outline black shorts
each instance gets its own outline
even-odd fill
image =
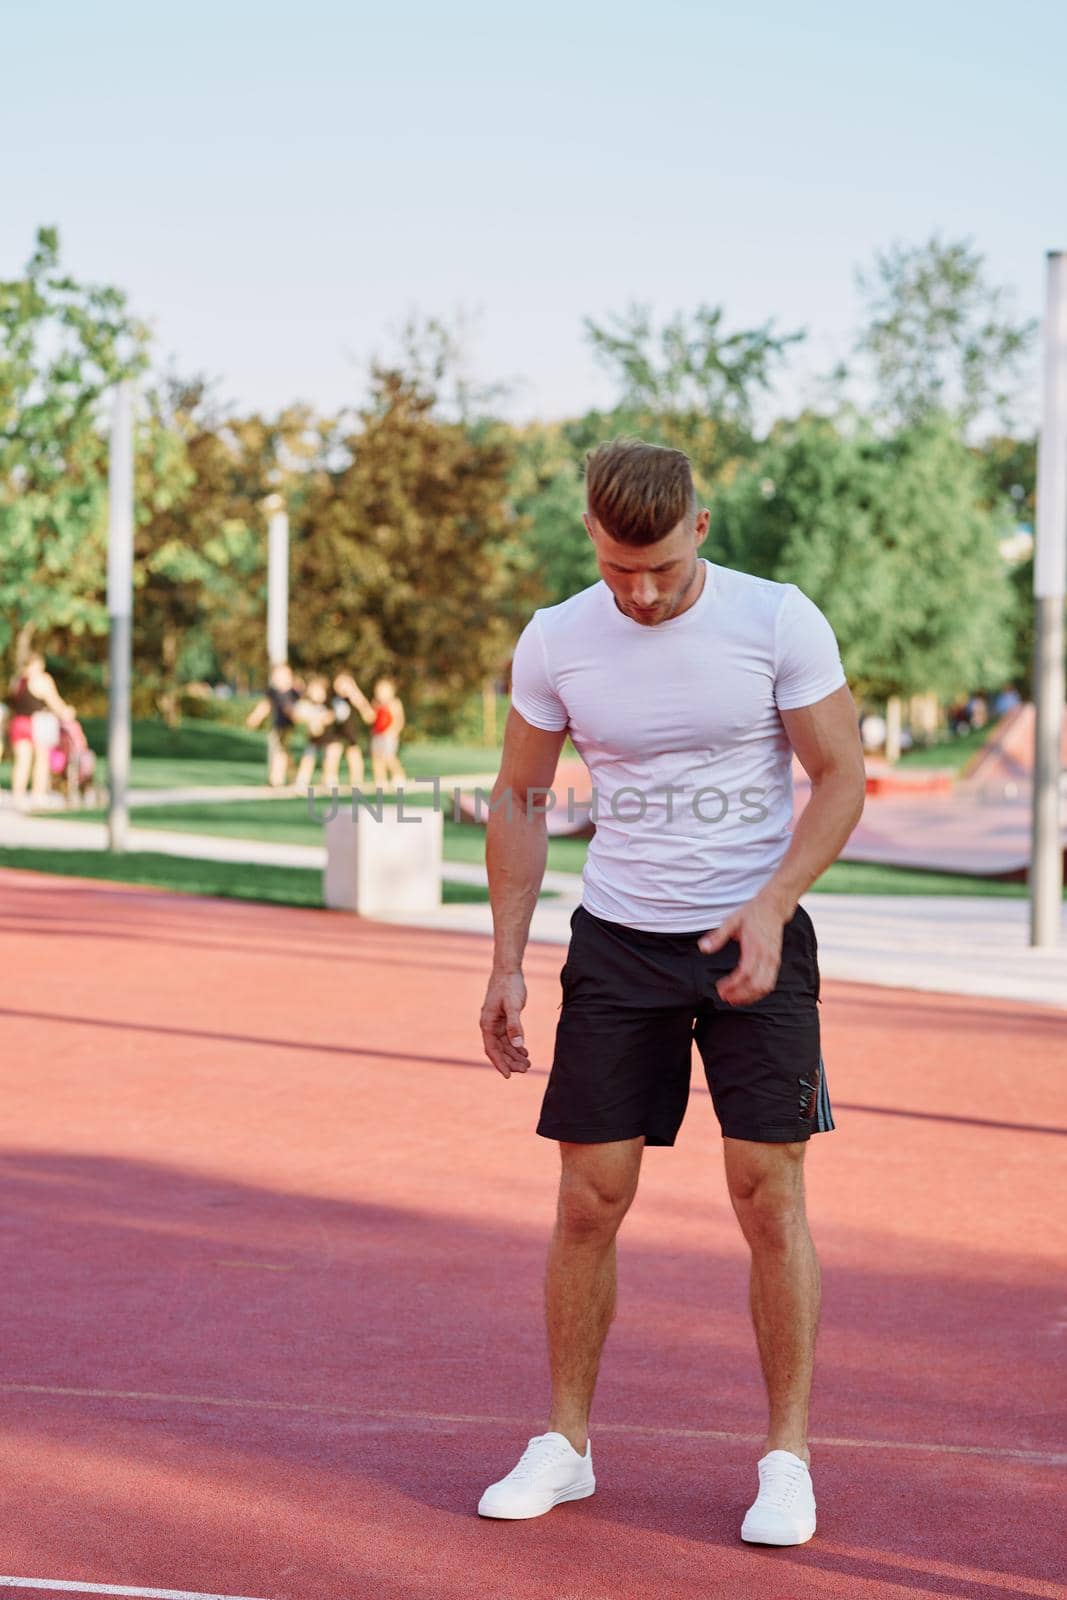
[[[693,1041],[698,1046],[722,1136],[760,1142],[795,1142],[834,1128],[820,1049],[819,980],[816,937],[810,917],[801,906],[784,926],[781,967],[775,989],[751,1005],[732,1007],[718,997],[713,984],[736,967],[741,952],[735,939],[710,956],[696,948],[704,928],[690,934],[640,931],[596,917],[580,904],[571,917],[572,936],[561,978],[563,997],[552,1066],[536,1132],[550,1139],[592,1144],[645,1136],[647,1145],[673,1145],[689,1098]]]

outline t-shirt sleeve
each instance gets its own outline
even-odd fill
[[[567,726],[569,719],[567,710],[552,683],[547,661],[545,646],[539,618],[536,612],[519,637],[512,660],[512,705],[529,724],[546,731],[560,731]]]
[[[781,711],[814,704],[845,684],[846,680],[835,635],[828,621],[819,608],[796,585],[788,585],[786,595],[779,609],[776,621],[775,673],[775,701]]]

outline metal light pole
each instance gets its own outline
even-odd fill
[[[127,800],[130,752],[130,695],[133,537],[133,383],[125,379],[115,387],[109,458],[109,512],[107,596],[109,620],[108,778],[108,841],[111,852],[123,852],[126,847],[128,820]]]
[[[1042,424],[1039,440],[1034,570],[1035,622],[1034,692],[1035,704],[1035,736],[1030,884],[1030,945],[1051,946],[1059,941],[1062,909],[1062,852],[1060,818],[1060,761],[1065,692],[1064,663],[1064,599],[1067,574],[1067,252],[1049,252],[1048,261],[1044,349],[1044,390]]]
[[[280,496],[274,495],[266,503],[269,514],[268,531],[268,611],[267,636],[269,665],[274,666],[286,662],[288,658],[289,527],[289,519]]]

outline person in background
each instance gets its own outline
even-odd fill
[[[75,710],[62,700],[40,652],[33,652],[27,658],[21,671],[12,681],[8,698],[9,722],[7,733],[13,754],[12,795],[16,805],[24,804],[29,787],[31,803],[36,806],[46,804],[51,781],[51,752],[59,743],[60,721],[75,720]]]
[[[867,752],[873,752],[884,749],[888,730],[885,718],[876,711],[869,711],[862,718],[860,722],[860,730],[863,747]]]
[[[323,779],[327,788],[335,786],[338,780],[342,755],[346,758],[350,785],[354,788],[362,786],[364,775],[364,754],[362,744],[362,725],[374,723],[375,711],[350,673],[340,672],[334,679],[334,705],[335,723],[330,741],[327,745],[323,765]]]
[[[959,737],[969,733],[971,729],[970,714],[967,701],[959,701],[950,708],[948,715],[949,726],[954,736]]]
[[[291,761],[289,746],[294,725],[294,711],[300,699],[300,691],[289,663],[277,663],[271,668],[268,687],[265,694],[253,708],[246,720],[246,726],[251,729],[258,728],[269,716],[271,720],[268,736],[268,784],[272,787],[284,787],[288,781]]]
[[[398,753],[399,741],[405,725],[405,715],[403,705],[396,692],[395,684],[388,677],[382,677],[375,682],[371,707],[374,714],[370,743],[373,781],[377,787],[383,787],[391,782],[403,783],[405,775]]]
[[[972,730],[979,730],[986,726],[988,721],[988,706],[984,695],[978,693],[971,696],[967,703],[967,713],[969,721],[969,725]]]
[[[1012,683],[1006,683],[997,693],[993,701],[992,709],[994,717],[999,718],[1021,705],[1021,696],[1017,688]]]
[[[320,754],[324,760],[328,744],[334,736],[335,715],[330,702],[330,685],[328,679],[319,673],[308,678],[304,692],[293,713],[295,721],[307,729],[307,742],[297,770],[296,783],[297,790],[305,790],[311,785]]]

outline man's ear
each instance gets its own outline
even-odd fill
[[[588,512],[583,512],[582,517],[583,523],[586,529],[587,533],[592,541],[594,538],[591,521]]]

